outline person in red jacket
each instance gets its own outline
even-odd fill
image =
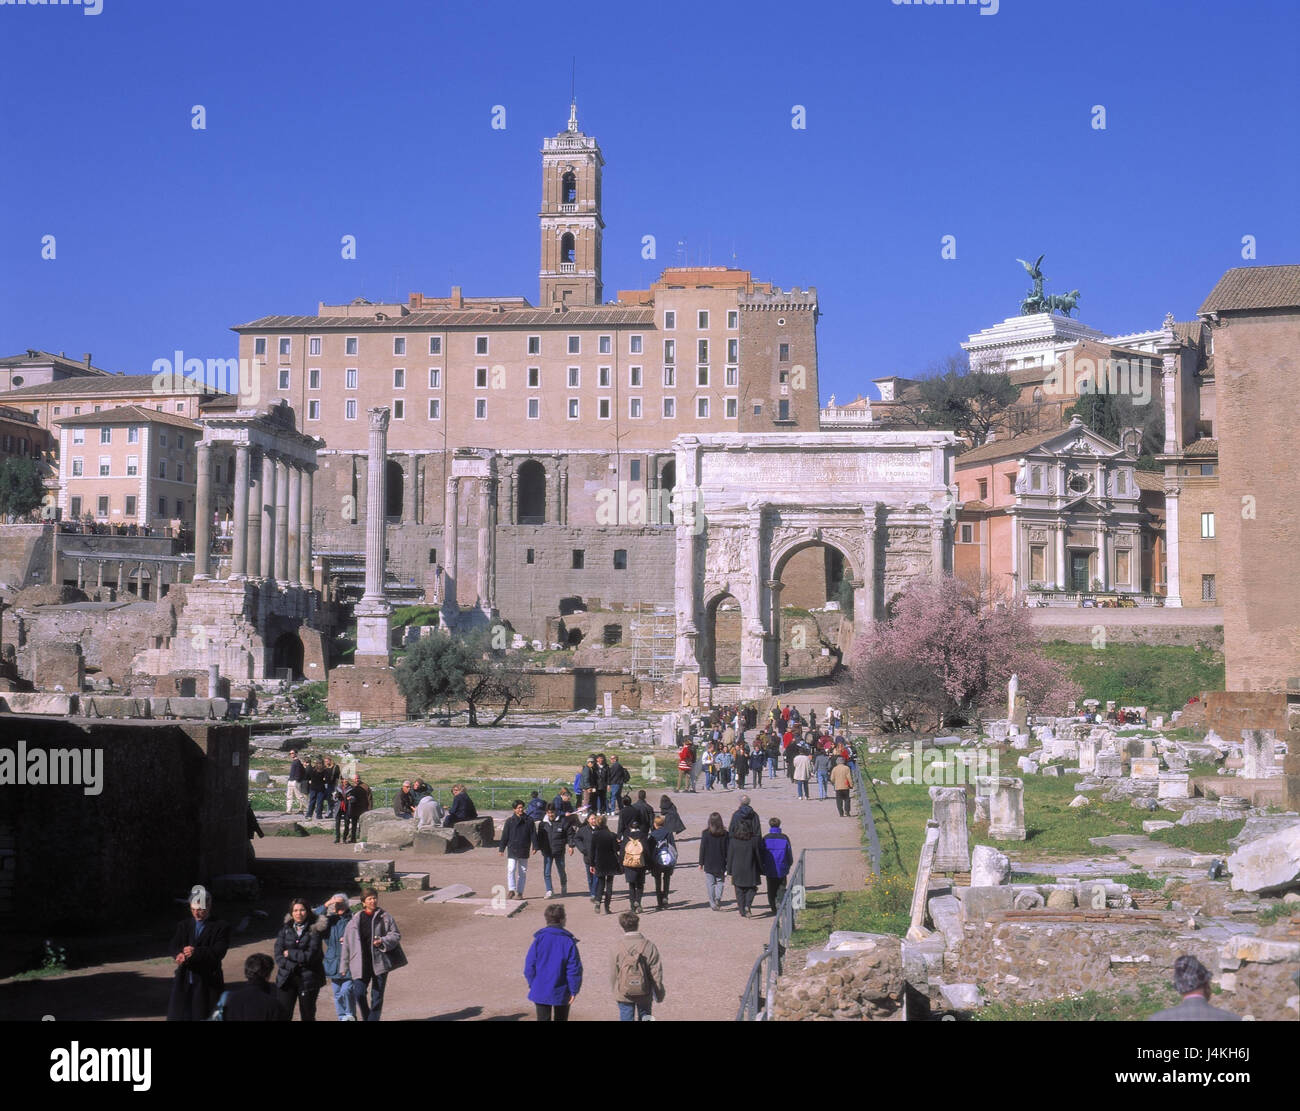
[[[684,744],[679,752],[678,761],[678,770],[677,791],[682,792],[684,782],[689,785],[689,790],[694,792],[694,786],[690,782],[690,772],[694,764],[695,756],[693,747],[688,741]]]

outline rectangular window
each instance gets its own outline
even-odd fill
[[[428,377],[429,388],[433,389],[437,389],[441,387],[441,368],[429,368]]]
[[[79,458],[74,458],[72,461],[72,477],[83,477],[83,459]]]
[[[964,523],[960,525],[960,542],[967,544],[972,543],[972,536],[973,530],[972,525]]]
[[[100,444],[110,444],[112,438],[110,426],[101,426],[100,433]]]
[[[266,337],[256,337],[254,340],[254,354],[258,356],[265,356],[267,349],[267,342]]]
[[[611,416],[611,403],[608,397],[603,397],[598,400],[598,419],[603,420],[608,420]]]
[[[697,419],[708,419],[710,411],[709,404],[710,399],[707,397],[701,397],[697,399]]]
[[[478,398],[475,402],[475,419],[484,421],[487,417],[487,402],[485,398]]]
[[[404,356],[406,353],[406,341],[405,337],[393,337],[393,354],[396,356]]]
[[[1200,475],[1205,476],[1211,476],[1215,474],[1216,468],[1214,464],[1200,464]]]
[[[319,390],[321,386],[321,373],[320,369],[316,368],[308,370],[308,388],[311,390]]]
[[[345,355],[354,356],[358,355],[358,347],[359,341],[357,337],[345,337]]]
[[[134,517],[137,513],[137,495],[126,495],[125,498],[124,512],[127,517]]]
[[[160,446],[166,447],[168,443],[168,439],[166,431],[159,432],[159,438]]]
[[[1213,512],[1201,513],[1201,538],[1215,538],[1215,524]]]
[[[738,367],[730,366],[725,369],[725,385],[729,387],[735,387],[738,383]]]
[[[727,362],[731,364],[738,364],[738,339],[727,339]]]
[[[637,459],[631,459],[629,467],[629,476],[631,481],[636,482],[640,481],[641,475],[641,460]]]
[[[728,330],[734,330],[738,328],[738,310],[728,310],[727,315],[727,321],[726,325]]]
[[[697,363],[705,363],[709,362],[709,341],[706,339],[702,339],[697,342]]]
[[[790,358],[790,345],[787,343],[782,343],[778,345],[778,360],[781,362],[789,362]]]
[[[347,399],[345,405],[345,419],[350,420],[357,420],[358,405],[356,399]]]
[[[99,475],[102,477],[107,477],[111,475],[111,459],[107,456],[101,456],[99,459]]]
[[[526,564],[533,565],[535,561],[535,550],[529,547],[526,551]]]
[[[177,471],[176,480],[179,482],[184,482],[184,465],[181,463],[177,463]]]
[[[579,419],[579,399],[575,398],[568,398],[568,419],[573,420]]]
[[[1004,476],[1006,484],[1006,493],[1011,494],[1015,494],[1015,487],[1017,476],[1013,474]]]
[[[608,335],[601,335],[598,339],[598,354],[610,354],[612,351],[612,337]]]
[[[321,353],[321,337],[311,337],[309,340],[309,355],[318,357]]]
[[[627,553],[626,549],[615,549],[613,553],[613,568],[616,570],[627,570]]]
[[[629,386],[632,388],[641,388],[642,384],[642,368],[639,366],[633,366],[629,368]]]
[[[1210,574],[1206,575],[1202,575],[1202,601],[1212,602],[1217,600],[1216,591],[1215,575]]]
[[[640,419],[642,416],[642,399],[638,397],[633,397],[629,399],[629,419]]]
[[[729,397],[725,399],[725,414],[727,419],[736,419],[738,416],[738,399],[734,397]]]
[[[475,372],[476,376],[476,389],[484,389],[488,388],[488,367],[477,367]]]
[[[541,336],[529,336],[527,339],[527,353],[530,355],[540,355],[541,351]]]
[[[1117,585],[1130,585],[1130,570],[1131,554],[1129,550],[1125,549],[1116,551],[1115,561],[1116,571],[1115,576]]]
[[[70,514],[73,519],[81,518],[81,508],[82,500],[80,496],[74,496],[70,498]]]
[[[584,569],[585,563],[585,550],[581,549],[572,549],[572,569]]]
[[[528,388],[536,389],[540,387],[540,367],[529,367],[527,370],[527,378]]]
[[[440,399],[434,398],[430,398],[428,406],[428,419],[432,420],[436,420],[440,419]]]
[[[1046,549],[1044,545],[1031,545],[1030,552],[1030,583],[1040,583],[1044,581],[1045,571],[1045,555]]]
[[[177,402],[174,410],[178,413],[185,413],[185,402]]]
[[[320,417],[320,401],[317,399],[308,400],[308,419],[314,421],[319,421]]]
[[[291,353],[291,337],[280,337],[278,350],[281,357],[288,357]]]
[[[697,385],[704,387],[709,385],[709,366],[699,366],[697,369]]]
[[[580,353],[580,336],[572,335],[567,337],[567,350],[569,354],[576,354]]]
[[[634,354],[639,354],[643,353],[643,339],[642,335],[637,334],[629,336],[629,353]]]
[[[52,411],[54,416],[60,415],[61,411],[61,406],[54,406]]]
[[[663,368],[663,384],[665,388],[675,388],[675,367],[671,366],[667,366]]]
[[[1043,467],[1036,465],[1030,469],[1031,479],[1031,489],[1035,490],[1039,490],[1043,489],[1043,477],[1044,479]]]
[[[607,366],[602,366],[598,368],[598,388],[609,388],[611,384],[611,368]]]
[[[428,565],[437,565],[437,548],[430,548],[428,552]]]
[[[128,477],[134,477],[138,476],[139,456],[128,456],[126,463],[126,473]]]
[[[103,518],[109,516],[109,506],[110,500],[108,495],[100,495],[97,500],[97,516]]]
[[[278,372],[278,390],[285,391],[290,389],[290,370],[281,368]]]
[[[489,337],[485,336],[477,336],[475,342],[475,351],[476,355],[486,355],[489,353],[488,346],[488,341]]]
[[[568,385],[570,389],[578,388],[580,384],[580,367],[568,367]]]
[[[167,476],[167,471],[166,460],[159,460],[159,466],[158,477],[164,480]]]
[[[699,310],[697,316],[697,327],[701,330],[707,330],[709,326],[709,312],[706,310]]]
[[[167,512],[167,501],[165,497],[159,497],[158,502],[158,514],[161,516],[166,516]]]
[[[358,368],[347,368],[345,371],[345,389],[354,390],[358,388]]]
[[[988,496],[988,480],[982,478],[978,480],[978,496],[980,500],[986,500]]]
[[[81,427],[72,429],[72,440],[73,444],[85,444],[85,429]]]
[[[666,396],[663,400],[663,417],[666,419],[675,419],[675,398]]]
[[[440,355],[442,352],[442,338],[439,336],[429,336],[428,355]]]
[[[392,419],[397,420],[404,420],[404,400],[395,398],[392,402]]]
[[[533,420],[540,419],[540,400],[534,397],[527,399],[527,418]]]
[[[393,385],[394,389],[405,389],[405,368],[394,368],[393,373]]]
[[[664,353],[664,362],[670,364],[675,363],[675,340],[668,339],[663,341]]]
[[[778,410],[777,421],[788,421],[790,418],[790,404],[788,400],[782,399],[778,401]]]
[[[664,322],[663,326],[665,330],[674,330],[676,317],[675,311],[669,310],[664,312]]]

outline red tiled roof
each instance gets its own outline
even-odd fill
[[[1300,308],[1300,264],[1233,268],[1225,272],[1197,312],[1202,313],[1278,308]]]
[[[956,467],[960,468],[969,464],[1019,456],[1027,450],[1034,448],[1067,431],[1063,426],[1044,432],[1032,433],[1006,439],[1001,439],[975,447],[958,456],[956,460]]]
[[[178,414],[167,413],[138,405],[123,405],[93,413],[73,415],[57,418],[52,422],[59,425],[95,425],[129,423],[161,423],[179,427],[196,432],[202,432],[202,426]]]
[[[1201,438],[1185,446],[1183,454],[1191,456],[1218,456],[1217,438]]]

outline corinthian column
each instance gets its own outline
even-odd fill
[[[249,458],[250,446],[246,441],[235,444],[235,478],[232,549],[230,578],[240,578],[246,576],[248,547]]]
[[[261,482],[260,572],[260,577],[268,580],[274,578],[275,524],[275,507],[276,491],[275,464],[270,452],[264,448],[262,452]]]
[[[307,467],[302,470],[299,527],[300,542],[299,553],[298,578],[304,587],[312,587],[312,523],[314,467]]]
[[[211,467],[211,444],[201,440],[197,446],[197,465],[194,579],[207,579],[210,575],[210,563],[212,508]]]
[[[297,461],[287,463],[289,480],[287,521],[288,537],[286,560],[286,579],[293,584],[300,584],[299,573],[301,498],[301,488],[302,470]]]
[[[357,623],[356,662],[387,665],[389,657],[388,607],[384,594],[385,570],[385,475],[387,430],[390,417],[388,408],[369,408],[369,452],[367,478],[365,587],[363,597],[356,607]]]

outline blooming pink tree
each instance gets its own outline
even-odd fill
[[[1007,681],[1016,672],[1029,709],[1039,712],[1064,712],[1065,703],[1080,696],[1080,688],[1069,679],[1062,666],[1043,657],[1026,612],[1018,607],[1002,605],[984,588],[950,576],[916,582],[896,602],[892,616],[875,624],[850,669],[850,697],[877,715],[888,728],[917,728],[923,706],[933,713],[937,729],[951,716],[972,716],[979,708],[1004,700]]]

